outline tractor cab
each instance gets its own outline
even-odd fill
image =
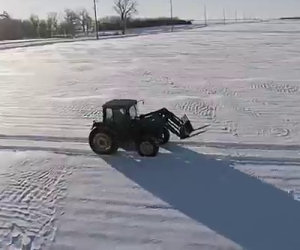
[[[113,128],[117,133],[119,139],[124,140],[128,140],[132,136],[132,132],[136,126],[136,122],[138,117],[137,104],[138,103],[136,100],[124,99],[118,99],[116,100],[112,100],[108,102],[103,105],[103,124]]]
[[[132,120],[136,119],[138,117],[137,102],[136,100],[124,99],[116,99],[118,100],[113,100],[108,102],[103,105],[103,122],[106,123],[115,123],[120,125],[120,126],[124,125]]]

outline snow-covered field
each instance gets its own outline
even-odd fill
[[[299,22],[284,22],[275,21],[268,23],[227,25],[162,34],[98,41],[86,41],[0,51],[0,249],[126,249],[130,250],[159,249],[235,250],[239,249],[262,250],[300,250],[300,244],[300,63],[300,33]],[[102,157],[94,155],[89,148],[87,140],[92,120],[101,117],[101,105],[111,98],[132,98],[145,100],[145,105],[140,106],[141,113],[165,107],[181,116],[186,113],[195,125],[212,124],[207,133],[185,141],[172,137],[172,143],[162,149],[156,159],[143,159],[134,152],[120,151],[116,156]]]

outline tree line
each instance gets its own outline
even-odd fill
[[[97,27],[98,31],[117,30],[121,30],[122,34],[126,33],[127,28],[138,28],[164,25],[185,24],[191,24],[191,23],[177,18],[173,19],[168,18],[140,19],[134,19],[133,16],[138,13],[137,8],[137,2],[134,0],[115,0],[114,9],[118,15],[118,16],[107,17],[97,20],[97,25],[86,9],[81,9],[77,11],[67,9],[61,14],[54,12],[49,13],[46,18],[41,19],[36,15],[31,15],[28,19],[22,20],[13,18],[6,12],[0,13],[0,40],[6,40],[42,38],[73,37],[80,35],[83,36],[88,36],[92,33],[95,33]]]
[[[62,18],[59,18],[58,14],[54,12],[53,13],[49,13],[45,19],[41,19],[36,15],[31,15],[30,18],[24,20],[16,19],[12,18],[7,12],[3,12],[3,14],[0,14],[0,40],[9,40],[27,38],[42,38],[65,37],[70,37],[75,36],[75,34],[79,32],[87,35],[93,31],[93,21],[88,12],[84,9],[77,11],[66,9],[64,13]]]

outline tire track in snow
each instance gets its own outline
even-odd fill
[[[205,117],[209,119],[212,119],[216,118],[216,106],[212,106],[207,104],[199,99],[195,99],[197,100],[188,100],[181,103],[176,104],[175,107],[182,110],[186,112],[193,113],[193,114]]]
[[[197,96],[195,99],[195,93],[203,96],[208,95],[215,95],[220,91],[223,95],[228,96],[235,96],[238,94],[229,90],[228,88],[214,89],[208,86],[190,86],[192,85],[179,86],[172,81],[169,77],[154,77],[151,72],[145,72],[143,77],[147,77],[142,81],[147,84],[156,85],[163,89],[162,93],[168,95],[168,96],[181,95],[191,96],[191,98],[185,98],[185,101],[180,102],[175,104],[175,108],[180,110],[197,116],[201,116],[206,119],[210,120],[214,120],[215,125],[214,127],[219,131],[232,134],[235,136],[237,135],[237,124],[232,121],[219,121],[217,118],[217,113],[218,105],[210,105],[208,104]]]
[[[66,176],[70,173],[64,165],[59,165],[54,168],[48,164],[49,159],[44,160],[37,160],[33,161],[25,160],[17,165],[20,172],[14,171],[15,174],[10,176],[9,184],[0,192],[0,222],[1,226],[0,233],[0,248],[4,249],[8,248],[30,250],[44,249],[54,240],[56,231],[56,218],[60,208],[58,204],[60,200],[64,198],[66,190]],[[38,166],[43,166],[42,169]],[[60,164],[59,160],[57,163]]]
[[[268,117],[270,122],[265,122],[261,124],[260,128],[257,129],[257,135],[265,137],[273,137],[292,138],[297,130],[298,123],[297,123],[299,111],[296,106],[289,105],[291,103],[297,103],[300,92],[300,88],[295,81],[284,81],[280,82],[276,81],[267,81],[263,82],[255,82],[250,85],[256,97],[252,101],[254,105],[258,105],[260,109],[260,112],[263,116]],[[269,91],[268,96],[271,98],[266,98],[266,94],[265,91]],[[277,101],[277,99],[281,101],[281,103]],[[276,99],[274,95],[277,95]]]
[[[287,151],[285,150],[296,151],[300,151],[300,145],[287,145],[267,144],[263,144],[243,143],[245,144],[240,143],[220,142],[206,142],[186,141],[179,141],[181,142],[177,142],[177,144],[187,146],[194,146],[199,147],[201,146],[210,147],[222,149],[248,149],[269,150],[282,150]]]
[[[268,136],[283,137],[288,137],[291,133],[290,129],[286,128],[282,128],[276,127],[278,128],[271,128],[265,129],[267,128],[261,129],[258,133],[258,135],[264,136]]]
[[[214,129],[215,129],[219,132],[225,133],[229,133],[235,136],[239,135],[238,134],[238,126],[236,122],[232,121],[225,120],[221,121],[217,116],[217,111],[219,107],[217,106],[210,105],[199,99],[193,99],[195,100],[190,100],[184,101],[180,103],[175,104],[175,108],[194,115],[203,117],[204,118],[210,120],[208,121],[213,121],[213,127],[209,130]]]
[[[17,151],[24,152],[29,151],[46,152],[53,153],[59,155],[78,156],[83,155],[93,157],[100,157],[89,150],[83,150],[71,148],[51,147],[28,146],[1,146],[0,144],[0,150],[13,151]]]
[[[154,77],[151,72],[146,73],[147,78],[146,82],[160,86],[164,86],[163,94],[174,96],[175,95],[183,95],[187,96],[184,101],[175,104],[175,108],[194,115],[203,117],[210,120],[214,120],[214,128],[220,133],[228,133],[238,137],[239,133],[238,123],[234,121],[221,119],[217,115],[218,109],[228,108],[243,116],[245,116],[256,119],[260,117],[261,113],[248,106],[242,105],[241,99],[238,92],[230,89],[223,84],[218,88],[214,87],[213,84],[200,86],[196,85],[188,85],[180,86],[173,81],[168,77]],[[213,96],[219,96],[220,94],[223,98],[222,102],[209,105],[203,99],[210,98]],[[198,97],[202,97],[202,100]]]
[[[291,84],[287,83],[279,83],[271,81],[270,82],[258,83],[256,83],[252,84],[252,89],[263,89],[282,94],[299,94],[300,92],[300,88]]]
[[[1,139],[8,140],[13,140],[32,141],[51,142],[70,142],[87,143],[88,141],[88,139],[87,138],[75,137],[64,137],[46,136],[42,136],[24,135],[1,135],[0,133],[0,141]]]
[[[102,118],[102,106],[95,106],[95,104],[91,103],[75,103],[67,105],[61,103],[55,105],[58,110],[59,113],[63,115],[64,114],[68,114],[73,113],[77,118],[79,114],[81,117],[89,119],[97,119]],[[99,104],[99,100],[97,100],[98,105]]]

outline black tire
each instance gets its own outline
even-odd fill
[[[167,144],[169,142],[170,138],[170,133],[168,129],[164,127],[163,130],[163,131],[162,135],[160,139],[161,139],[161,143],[159,144],[163,145]]]
[[[103,155],[109,155],[114,153],[118,150],[118,146],[114,136],[113,135],[110,131],[106,129],[96,128],[95,129],[91,131],[89,138],[89,143],[91,148],[96,154]]]
[[[157,155],[159,151],[159,144],[155,138],[149,137],[144,137],[142,140],[141,139],[137,145],[137,150],[140,156],[147,157],[153,157],[157,156]]]

